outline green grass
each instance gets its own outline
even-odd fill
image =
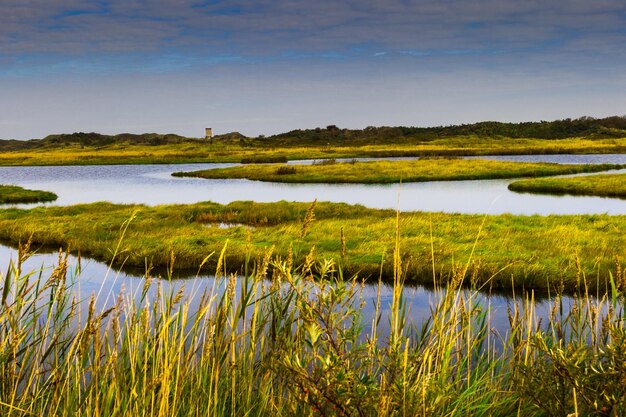
[[[93,146],[64,143],[25,150],[16,150],[0,152],[0,165],[82,165],[105,164],[155,164],[178,163],[223,162],[239,162],[245,159],[256,158],[267,160],[278,158],[292,160],[334,158],[379,157],[403,157],[517,154],[606,153],[626,153],[626,138],[609,138],[597,139],[573,137],[566,139],[549,139],[466,136],[454,137],[436,138],[423,141],[415,140],[395,143],[393,140],[354,144],[347,143],[330,145],[325,142],[313,142],[306,144],[290,145],[269,141],[259,141],[243,144],[224,142],[211,144],[201,141],[189,141],[176,144],[149,145],[124,142],[107,143],[100,146]]]
[[[520,296],[508,311],[509,329],[500,335],[492,331],[490,308],[477,301],[477,292],[460,290],[463,273],[453,276],[447,289],[431,301],[431,315],[422,323],[408,323],[400,260],[401,245],[395,246],[393,293],[390,301],[365,297],[358,280],[344,278],[332,260],[318,264],[313,275],[310,263],[292,267],[289,260],[266,253],[246,276],[225,275],[222,268],[224,257],[219,257],[215,284],[197,293],[165,289],[148,277],[134,294],[122,291],[115,300],[98,308],[101,298],[76,298],[75,276],[62,255],[53,271],[22,270],[29,251],[24,247],[1,280],[2,284],[0,308],[0,414],[7,417],[50,416],[304,416],[509,416],[624,415],[626,404],[626,335],[623,298],[618,290],[595,299],[582,292],[567,312],[558,294],[553,300],[552,314],[544,322],[538,318],[532,293]],[[366,303],[374,303],[375,315],[372,323],[365,323],[359,309]],[[378,320],[383,311],[389,319]]]
[[[10,209],[0,211],[0,240],[13,244],[32,238],[33,244],[55,249],[67,247],[84,255],[120,266],[144,268],[147,263],[159,268],[170,265],[172,252],[176,254],[174,267],[180,270],[195,270],[208,254],[220,251],[227,240],[229,249],[226,265],[230,271],[242,271],[249,253],[254,259],[263,257],[268,250],[285,258],[291,255],[296,263],[304,263],[307,256],[313,259],[336,259],[346,274],[359,274],[362,278],[376,279],[381,271],[386,279],[392,279],[396,213],[391,210],[378,210],[344,204],[317,203],[313,209],[314,221],[304,222],[309,204],[284,202],[272,203],[236,202],[226,205],[207,203],[150,207],[101,203],[63,207],[39,207],[28,210]],[[601,215],[556,216],[471,215],[417,212],[400,214],[401,256],[407,279],[417,283],[433,283],[433,267],[438,280],[444,281],[471,260],[472,279],[475,283],[495,287],[553,288],[562,286],[570,293],[580,286],[582,276],[587,275],[590,286],[604,288],[611,272],[621,268],[626,237],[622,232],[626,227],[626,217]],[[116,247],[122,233],[121,254],[113,258],[112,248]],[[208,269],[216,266],[213,257],[207,264]],[[233,224],[230,228],[217,227],[219,223]]]
[[[514,182],[509,185],[509,189],[513,191],[521,192],[564,195],[562,194],[608,197],[626,198],[626,174],[604,174],[599,175],[564,178],[535,179],[523,180]]]
[[[26,203],[49,202],[57,199],[57,195],[53,193],[44,191],[25,189],[19,186],[5,185],[0,185],[0,204],[15,204]]]
[[[424,159],[405,161],[379,161],[332,163],[305,165],[251,165],[187,172],[176,172],[171,175],[182,177],[186,176],[213,179],[246,179],[262,181],[297,183],[354,183],[377,184],[409,182],[489,179],[524,177],[533,177],[603,171],[622,168],[622,166],[613,164],[583,165],[572,165],[541,163],[526,163],[485,160],[441,159]]]

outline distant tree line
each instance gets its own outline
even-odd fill
[[[405,135],[433,134],[440,137],[468,135],[495,137],[553,139],[561,139],[573,137],[604,136],[623,136],[626,132],[626,116],[615,116],[599,119],[585,116],[577,119],[568,119],[549,121],[515,123],[485,122],[442,127],[422,128],[416,127],[402,128]]]
[[[363,129],[342,129],[335,125],[329,125],[324,128],[296,130],[271,136],[260,136],[253,139],[236,132],[213,137],[215,141],[235,143],[248,146],[272,146],[319,145],[397,143],[405,143],[431,141],[442,138],[469,136],[500,138],[519,138],[560,139],[576,137],[597,138],[626,137],[626,116],[615,116],[603,118],[586,117],[549,121],[512,123],[489,121],[469,124],[429,127],[378,127],[370,126]],[[148,145],[152,146],[193,142],[199,140],[172,134],[158,134],[154,133],[106,135],[93,132],[89,133],[80,132],[76,133],[51,135],[44,138],[25,141],[17,140],[0,140],[0,151],[22,150],[45,147],[54,147],[74,145],[89,147],[102,147],[118,143],[126,143],[132,145]]]
[[[263,142],[275,144],[295,144],[312,143],[365,142],[370,143],[391,142],[429,141],[441,138],[464,136],[474,136],[500,138],[518,138],[561,139],[575,137],[595,138],[626,137],[626,116],[614,116],[605,118],[580,117],[582,118],[550,121],[511,123],[489,121],[470,124],[430,127],[378,127],[370,126],[360,130],[341,129],[334,125],[330,125],[325,128],[321,128],[302,130],[295,130],[277,135],[260,138]]]

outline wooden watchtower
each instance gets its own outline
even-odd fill
[[[211,141],[213,137],[213,135],[212,128],[205,128],[205,138],[207,141]]]

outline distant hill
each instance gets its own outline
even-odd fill
[[[367,127],[363,129],[342,129],[334,125],[323,128],[296,130],[266,137],[249,138],[237,132],[214,136],[213,142],[224,142],[263,146],[347,145],[385,144],[423,142],[444,138],[471,136],[502,138],[564,139],[573,137],[596,138],[626,137],[626,116],[614,116],[605,118],[582,117],[577,119],[567,119],[551,121],[508,123],[490,121],[468,124],[432,127]],[[173,134],[159,134],[155,133],[137,134],[124,133],[116,135],[78,132],[78,133],[50,135],[44,138],[25,141],[15,140],[0,140],[0,151],[22,150],[75,145],[90,147],[101,147],[119,143],[125,143],[131,145],[158,145],[188,143],[205,140],[189,138]]]
[[[244,140],[248,139],[247,137],[239,132],[230,132],[232,133],[228,133],[214,136],[213,139],[214,141],[229,142],[235,142]]]
[[[99,147],[111,145],[117,143],[125,143],[133,145],[150,145],[155,146],[169,144],[175,144],[198,141],[198,139],[189,138],[174,134],[160,134],[154,133],[136,134],[124,133],[116,135],[106,135],[93,132],[88,133],[82,132],[67,134],[60,134],[50,135],[42,139],[35,139],[26,141],[12,140],[0,140],[0,150],[6,151],[13,150],[21,150],[52,147],[57,148],[61,146],[76,145],[91,147]]]
[[[361,130],[341,129],[333,125],[321,128],[302,130],[294,130],[289,132],[271,136],[259,138],[258,141],[272,145],[329,144],[348,144],[405,143],[431,141],[436,139],[463,136],[472,136],[502,138],[564,139],[574,137],[597,138],[626,137],[626,116],[615,116],[599,119],[588,117],[550,121],[511,123],[496,122],[490,121],[468,124],[432,127],[375,127],[371,126]]]

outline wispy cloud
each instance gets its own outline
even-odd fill
[[[77,0],[4,0],[0,6],[0,52],[14,57],[34,53],[60,56],[98,56],[102,54],[170,54],[239,56],[259,57],[292,56],[331,58],[364,52],[371,56],[383,50],[420,55],[524,52],[529,53],[576,51],[580,54],[613,55],[625,52],[626,4],[621,0],[525,0],[440,1],[436,0],[350,0],[338,2],[331,0],[259,0],[208,1],[188,0],[104,0],[93,2]]]

